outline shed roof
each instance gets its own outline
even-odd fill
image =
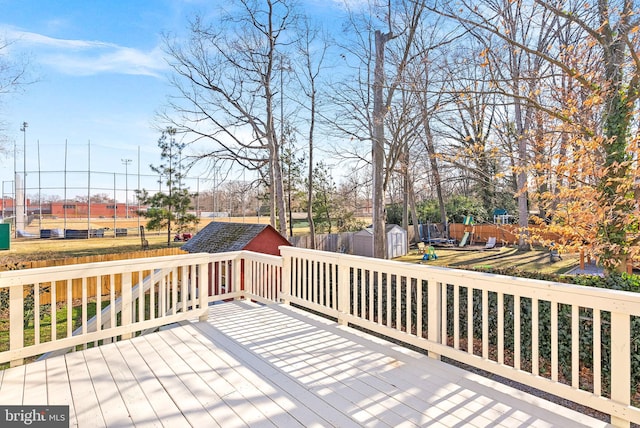
[[[243,250],[250,242],[270,225],[237,223],[211,222],[186,243],[182,247],[182,249],[191,253],[203,252],[214,253]]]

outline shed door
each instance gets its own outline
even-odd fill
[[[390,235],[392,245],[390,249],[391,254],[389,255],[392,257],[398,257],[402,256],[406,254],[405,247],[406,243],[405,241],[405,237],[404,233],[400,232],[395,232]]]

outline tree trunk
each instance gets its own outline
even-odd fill
[[[527,238],[528,218],[528,201],[526,165],[527,157],[527,140],[525,137],[522,121],[522,111],[519,99],[515,98],[515,115],[518,143],[518,159],[517,167],[519,170],[517,173],[517,195],[519,222],[519,236],[518,247],[522,250],[528,250],[529,246]],[[517,80],[516,78],[513,85],[517,87]]]
[[[413,223],[414,237],[414,242],[420,242],[419,220],[417,212],[413,182],[412,178],[410,175],[408,186],[409,207]]]
[[[516,136],[518,144],[518,152],[516,168],[518,169],[516,178],[517,182],[517,194],[519,225],[520,230],[518,244],[519,249],[524,250],[529,249],[528,236],[528,203],[527,180],[527,172],[528,146],[521,99],[519,95],[520,91],[520,70],[515,52],[510,51],[510,63],[514,97],[514,117],[516,129]],[[515,27],[515,22],[511,19],[511,25]],[[515,31],[514,27],[511,31]]]
[[[403,196],[402,201],[403,205],[402,210],[402,226],[408,233],[409,221],[409,209],[408,190],[409,182],[408,177],[408,173],[405,169],[403,176]]]
[[[384,159],[385,155],[384,144],[384,122],[385,112],[383,99],[385,46],[390,37],[390,33],[385,33],[375,30],[375,62],[373,90],[374,94],[373,119],[372,166],[373,182],[372,200],[373,206],[373,256],[376,258],[386,258],[385,243],[385,222],[384,189],[383,179],[384,175]]]
[[[445,235],[448,239],[448,224],[446,208],[442,188],[441,179],[438,166],[435,148],[428,118],[424,117],[423,120],[423,124],[425,132],[425,144],[429,158],[431,172],[436,190],[441,219],[443,226]]]
[[[273,168],[271,164],[270,166],[271,174],[270,172],[269,193],[270,197],[269,200],[270,224],[273,228],[277,230],[276,213],[276,203],[274,186],[273,175]],[[270,160],[270,164],[272,163]]]
[[[315,85],[315,80],[311,78],[310,105],[311,110],[310,113],[310,121],[308,143],[308,157],[309,155],[307,202],[307,216],[310,232],[310,245],[312,249],[316,249],[315,236],[315,226],[313,218],[313,210],[312,206],[313,202],[313,161],[315,118],[316,108]]]
[[[310,245],[312,249],[316,249],[315,238],[315,226],[313,218],[313,210],[312,206],[313,202],[313,144],[312,135],[310,132],[309,145],[309,168],[308,179],[307,212],[307,217],[309,225],[310,233]],[[313,124],[313,118],[312,121]]]
[[[276,203],[276,207],[279,221],[278,230],[283,237],[288,237],[287,220],[285,200],[283,187],[283,180],[281,167],[278,154],[279,152],[279,147],[276,143],[276,148],[272,151],[273,175],[273,179]]]

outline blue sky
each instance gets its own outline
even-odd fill
[[[154,115],[163,105],[170,88],[167,83],[169,70],[163,58],[161,32],[181,33],[185,29],[187,20],[196,10],[215,13],[217,1],[211,0],[0,0],[0,35],[14,41],[9,53],[11,57],[29,57],[31,74],[37,80],[22,92],[3,99],[0,113],[7,124],[11,152],[14,140],[18,151],[18,170],[22,170],[22,150],[24,134],[20,130],[22,122],[26,120],[27,171],[38,171],[38,145],[40,150],[40,171],[63,171],[65,160],[65,139],[67,143],[67,170],[86,170],[89,162],[89,140],[91,145],[91,170],[108,172],[125,173],[121,158],[133,159],[128,174],[137,172],[138,146],[141,154],[140,170],[143,175],[150,172],[148,165],[160,161],[156,143],[160,133],[154,128]],[[317,16],[335,16],[336,3],[325,0],[304,0],[304,7]],[[9,157],[0,158],[0,180],[12,181],[13,161],[12,152]],[[27,188],[35,186],[33,174],[28,175]],[[52,175],[40,180],[45,182],[55,180]],[[3,184],[5,194],[11,188],[11,184]],[[83,188],[82,180],[78,179],[78,187]]]

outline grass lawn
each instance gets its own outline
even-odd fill
[[[499,268],[514,267],[521,270],[553,274],[564,274],[579,265],[579,254],[562,254],[562,260],[551,263],[548,250],[542,249],[527,251],[519,251],[515,248],[509,247],[503,247],[491,250],[478,249],[436,248],[437,260],[422,261],[422,254],[415,250],[411,250],[408,255],[395,259],[401,261],[463,269],[470,269],[478,267],[486,267]],[[57,259],[114,253],[133,252],[140,250],[140,238],[136,236],[97,238],[72,240],[66,239],[18,239],[11,242],[11,250],[0,251],[0,265],[14,264],[23,261],[30,261],[48,259]],[[148,234],[149,249],[158,249],[167,248],[167,239],[166,234]],[[179,247],[184,243],[171,241],[171,247]]]
[[[20,238],[11,242],[11,249],[0,251],[0,265],[12,264],[24,261],[30,261],[50,259],[58,259],[116,253],[141,251],[141,242],[139,236],[116,237],[81,239],[28,239]],[[167,235],[147,235],[146,239],[149,243],[149,249],[156,249],[167,248]],[[184,243],[170,241],[171,247],[179,247]]]
[[[523,271],[536,272],[547,274],[564,274],[579,265],[579,254],[562,254],[562,260],[551,263],[548,250],[536,249],[529,251],[520,251],[516,248],[506,247],[490,250],[484,250],[480,247],[476,250],[461,250],[449,248],[436,248],[437,260],[422,261],[422,254],[415,250],[410,251],[408,255],[395,259],[401,261],[413,263],[462,269],[487,268],[516,268]]]

